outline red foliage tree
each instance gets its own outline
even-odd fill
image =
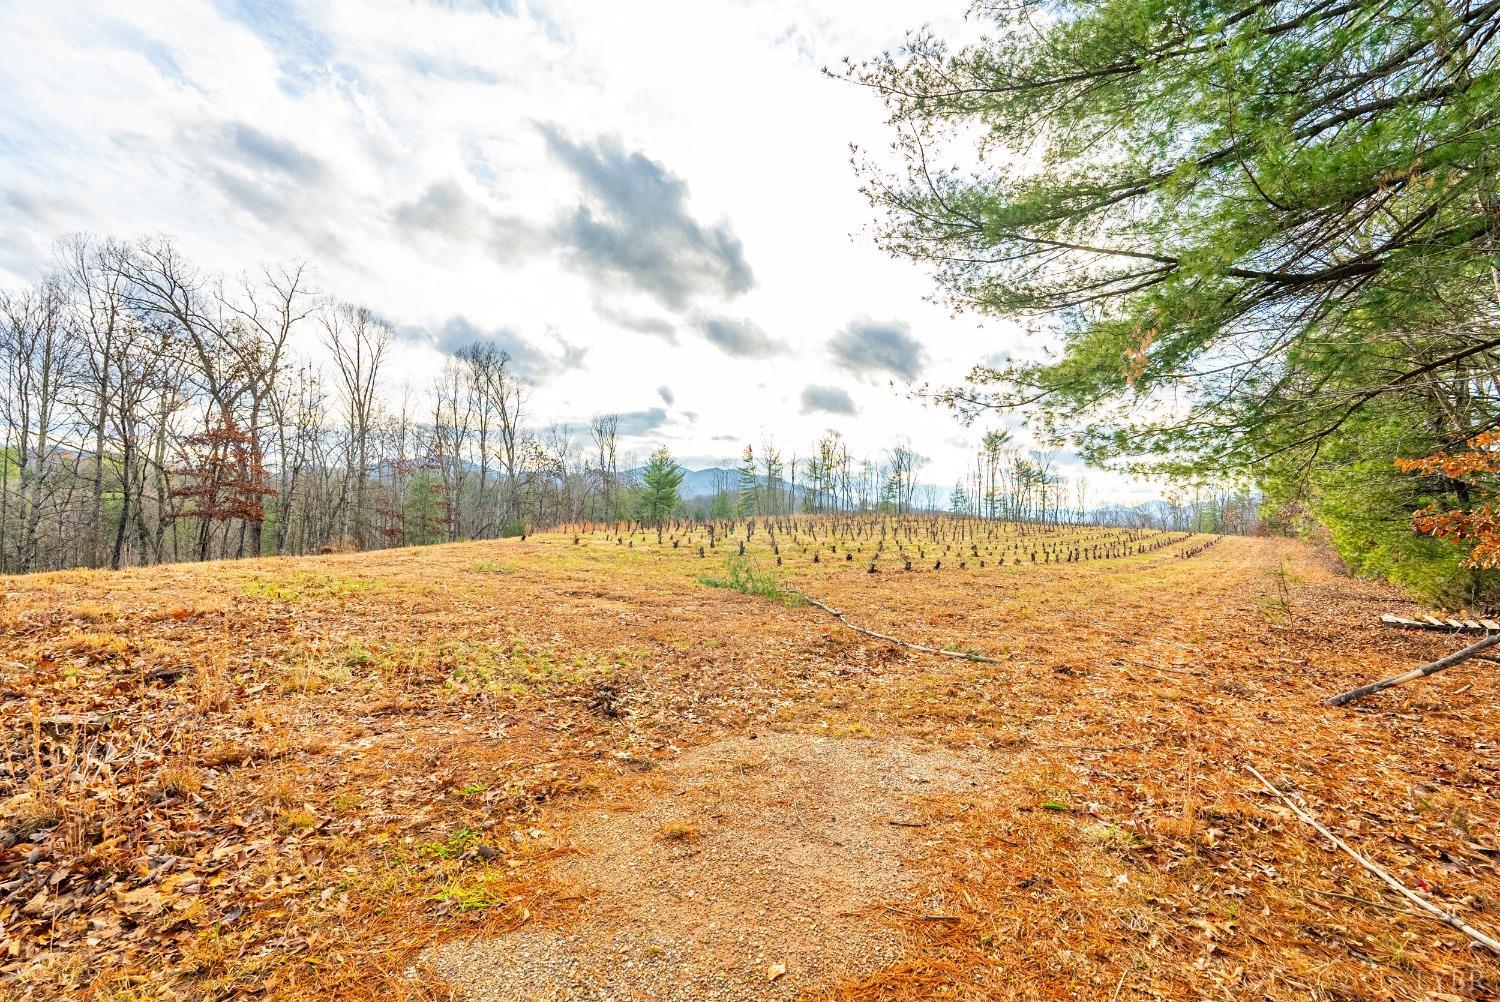
[[[238,520],[260,525],[265,519],[265,499],[278,493],[270,484],[270,478],[262,462],[254,436],[239,427],[232,417],[224,416],[201,432],[184,440],[184,465],[175,471],[176,482],[170,496],[187,501],[187,506],[175,517],[192,517],[200,520],[199,559],[206,559],[213,525]]]
[[[1397,467],[1407,473],[1443,476],[1464,485],[1471,494],[1477,494],[1488,499],[1465,508],[1444,511],[1434,504],[1414,514],[1413,525],[1418,532],[1470,547],[1468,567],[1489,569],[1500,567],[1500,507],[1496,503],[1492,478],[1500,474],[1500,431],[1482,433],[1467,441],[1465,450],[1453,453],[1440,452],[1418,459],[1396,461]]]

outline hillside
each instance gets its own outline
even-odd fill
[[[1419,916],[1265,793],[1243,767],[1253,765],[1356,847],[1464,918],[1493,929],[1500,843],[1490,736],[1500,722],[1494,674],[1469,665],[1340,710],[1320,698],[1452,650],[1444,636],[1380,630],[1380,612],[1423,612],[1387,588],[1342,577],[1318,552],[1286,540],[1196,537],[1088,529],[941,540],[942,529],[917,518],[890,528],[907,557],[858,537],[830,543],[809,519],[771,543],[758,531],[736,572],[731,541],[694,538],[567,533],[385,552],[3,578],[0,804],[0,990],[19,998],[654,998],[1440,998],[1484,995],[1498,969],[1457,933]],[[798,586],[864,627],[997,662],[930,655],[859,634],[781,589]],[[748,573],[752,594],[706,585]]]

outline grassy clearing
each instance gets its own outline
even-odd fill
[[[382,583],[370,578],[307,572],[295,572],[282,576],[256,576],[244,582],[241,587],[245,595],[268,602],[291,603],[345,599],[380,590]]]
[[[784,728],[847,741],[898,736],[1013,756],[1003,790],[935,798],[923,808],[921,867],[945,921],[911,921],[912,952],[888,972],[832,988],[830,998],[971,997],[1131,997],[1305,999],[1316,986],[1340,985],[1349,997],[1421,998],[1434,984],[1461,998],[1492,984],[1492,968],[1440,927],[1402,914],[1236,771],[1250,760],[1356,844],[1478,925],[1500,910],[1492,866],[1500,828],[1479,736],[1500,732],[1494,678],[1461,669],[1385,695],[1366,714],[1329,710],[1318,697],[1442,653],[1443,638],[1344,628],[1414,608],[1387,589],[1337,576],[1295,544],[1232,539],[1188,561],[1169,548],[1074,563],[1060,534],[1032,565],[1030,537],[961,544],[909,540],[913,570],[890,544],[869,573],[879,535],[829,547],[802,529],[731,542],[582,533],[378,554],[6,579],[0,622],[10,698],[0,701],[0,828],[19,844],[0,851],[0,993],[23,999],[225,997],[254,988],[271,998],[440,999],[449,990],[429,974],[405,977],[421,947],[453,935],[569,921],[579,895],[548,877],[578,808],[630,809],[651,794],[655,766],[683,749],[724,737]],[[739,599],[720,588],[783,602],[801,587],[867,626],[918,642],[1005,655],[1004,666],[938,660],[860,637],[819,615]],[[686,816],[659,839],[692,853],[714,843]]]

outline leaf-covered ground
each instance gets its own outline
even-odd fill
[[[1500,968],[1457,933],[1424,917],[1323,842],[1243,771],[1251,763],[1349,842],[1418,890],[1481,928],[1500,928],[1497,686],[1491,666],[1474,663],[1339,710],[1320,698],[1455,649],[1455,639],[1379,628],[1380,612],[1425,612],[1384,587],[1347,579],[1312,549],[1280,540],[1192,538],[1086,530],[974,537],[941,523],[829,523],[798,518],[769,535],[762,523],[734,568],[744,530],[616,537],[605,530],[377,553],[12,578],[0,581],[0,994],[24,998],[449,998],[459,991],[422,962],[428,946],[461,937],[479,951],[511,934],[590,929],[591,889],[567,876],[590,848],[577,822],[604,809],[655,818],[653,777],[694,749],[755,734],[810,735],[980,753],[1003,762],[993,783],[923,798],[913,806],[915,882],[884,912],[901,949],[879,969],[805,982],[791,969],[764,989],[848,998],[1472,998],[1496,990]],[[777,600],[777,582],[802,588],[862,625],[921,643],[999,657],[1000,665],[922,654],[850,632],[818,609]],[[700,582],[746,580],[753,595]]]

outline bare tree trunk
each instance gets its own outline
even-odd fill
[[[127,438],[122,450],[121,467],[121,508],[114,535],[113,549],[110,560],[111,569],[120,570],[126,532],[131,513],[131,472],[134,461]]]

